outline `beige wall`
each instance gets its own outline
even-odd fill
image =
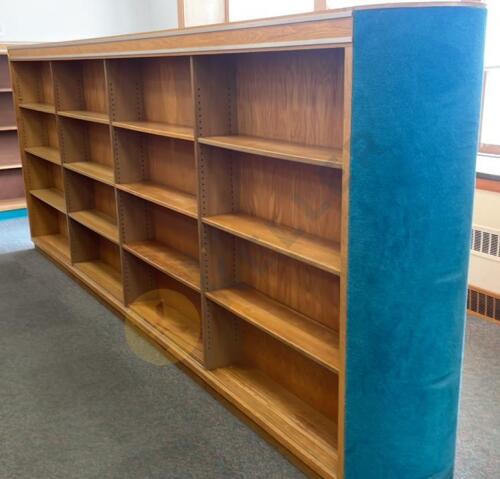
[[[496,294],[500,294],[500,258],[496,258],[475,252],[471,252],[469,279],[469,284],[473,285]],[[500,193],[483,190],[476,190],[475,195],[473,222],[473,227],[495,231],[500,235]]]

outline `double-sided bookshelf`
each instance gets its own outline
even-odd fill
[[[21,209],[26,207],[26,204],[24,192],[21,159],[19,153],[18,136],[10,75],[9,70],[9,64],[6,45],[0,45],[0,213],[6,211]]]
[[[343,11],[222,27],[200,28],[93,41],[17,48],[11,54],[32,238],[38,248],[165,349],[251,421],[309,474],[325,478],[343,478],[346,371],[346,324],[353,47],[351,11]]]

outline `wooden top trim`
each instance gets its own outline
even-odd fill
[[[348,15],[326,15],[303,21],[286,22],[282,19],[277,22],[254,22],[236,28],[231,24],[220,28],[189,30],[188,35],[185,30],[171,31],[168,35],[132,36],[113,38],[108,41],[52,44],[45,46],[35,45],[23,48],[9,49],[10,59],[15,61],[39,59],[50,60],[93,58],[112,58],[117,57],[182,55],[246,51],[250,50],[296,48],[302,46],[331,45],[341,43],[350,43],[352,35],[352,17]]]
[[[441,2],[421,3],[423,2],[372,5],[256,20],[151,32],[54,43],[9,46],[8,50],[11,60],[49,60],[105,58],[144,56],[160,56],[215,53],[220,52],[237,52],[253,50],[272,50],[335,45],[352,43],[352,15],[355,10],[378,8],[403,8],[449,6],[462,6],[485,7],[481,1]]]
[[[194,48],[190,47],[180,48],[149,50],[129,50],[121,52],[104,52],[93,54],[83,53],[52,55],[42,56],[38,55],[13,58],[10,60],[19,61],[50,60],[81,59],[116,58],[150,57],[157,56],[170,56],[196,54],[225,53],[239,53],[247,51],[277,50],[286,49],[302,49],[315,47],[320,48],[331,46],[343,46],[352,43],[352,36],[317,39],[307,40],[301,40],[285,42],[276,42],[245,44],[227,45],[218,45]]]

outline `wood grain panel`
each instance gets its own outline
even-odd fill
[[[208,298],[239,317],[259,328],[293,348],[301,352],[313,360],[333,371],[338,371],[339,365],[338,334],[329,328],[324,327],[304,316],[252,288],[241,284],[231,287],[206,293]]]
[[[235,210],[261,218],[279,225],[284,225],[327,240],[340,242],[341,172],[314,166],[293,164],[250,155],[233,155],[233,166],[235,186]]]
[[[111,143],[109,131],[109,126],[101,125],[73,119],[67,119],[65,118],[60,121],[61,129],[61,137],[63,140],[62,157],[64,163],[79,162],[91,162],[106,166],[112,169],[114,164],[111,149]]]
[[[23,135],[23,142],[25,147],[49,147],[59,151],[59,139],[55,116],[53,115],[40,112],[22,109],[20,112],[20,119]]]
[[[10,78],[9,69],[8,56],[4,53],[0,53],[0,89],[9,89],[11,86],[11,82]]]
[[[22,105],[31,105],[33,109],[36,109],[35,105],[39,105],[39,109],[45,107],[45,112],[48,108],[52,108],[50,112],[54,112],[53,110],[55,102],[51,62],[36,61],[38,62],[31,62],[13,63],[13,68],[16,80],[16,93],[18,102]]]
[[[317,40],[332,39],[340,39],[350,44],[352,32],[352,19],[348,13],[346,18],[333,18],[317,17],[312,21],[282,24],[286,19],[281,20],[278,25],[260,26],[258,21],[255,27],[250,26],[237,29],[229,28],[198,32],[194,29],[184,35],[175,35],[176,32],[164,32],[172,35],[147,38],[135,36],[104,40],[63,44],[52,46],[33,47],[11,50],[11,58],[18,59],[34,56],[44,56],[51,57],[64,55],[70,57],[81,55],[102,55],[111,56],[125,52],[129,53],[145,51],[149,54],[154,54],[154,50],[185,49],[182,53],[196,52],[203,48],[209,48],[213,51],[220,49],[227,51],[250,50],[261,47],[271,49],[274,43],[278,43],[274,48],[279,48],[279,43],[285,42],[297,42],[296,48],[300,48],[300,44],[306,45]],[[297,19],[309,18],[300,15]]]
[[[265,375],[308,404],[333,422],[330,432],[332,440],[332,447],[336,445],[336,428],[332,426],[337,423],[337,402],[338,384],[336,374],[320,366],[249,324],[240,321],[239,332],[241,351],[241,355],[236,363],[262,371]]]
[[[20,164],[21,160],[19,152],[19,147],[17,134],[14,130],[9,132],[0,132],[0,166],[4,165],[15,164]]]
[[[194,146],[192,142],[167,138],[115,129],[115,153],[118,175],[117,181],[122,184],[137,183],[144,181],[150,181],[195,196],[197,188],[197,179],[194,154]]]
[[[7,93],[0,93],[0,126],[12,126],[16,124],[16,119],[13,102],[12,95]]]
[[[22,173],[20,169],[11,169],[7,170],[0,171],[0,182],[1,186],[0,191],[0,200],[15,198],[20,198],[24,196],[24,185]]]
[[[137,126],[148,129],[153,133],[157,130],[168,130],[168,125],[194,127],[194,113],[191,87],[190,64],[189,57],[145,59],[133,60],[112,60],[108,61],[112,104],[112,120],[119,122],[142,122]]]
[[[149,202],[124,193],[119,193],[119,204],[122,211],[124,233],[123,240],[125,244],[138,241],[154,240],[198,262],[199,258],[198,231],[198,225],[196,220]]]
[[[76,173],[68,172],[65,176],[66,183],[65,188],[67,192],[70,212],[89,209],[98,209],[104,213],[113,217],[116,221],[115,202],[115,196],[113,188]]]
[[[62,112],[69,111],[75,111],[95,113],[106,115],[108,111],[104,64],[103,60],[87,60],[83,61],[56,62],[53,69],[56,95],[56,104],[58,111]]]
[[[235,244],[236,250],[236,281],[244,283],[268,296],[333,329],[338,330],[339,300],[339,281],[338,277],[253,244],[247,241],[237,239]]]
[[[236,67],[237,130],[239,134],[266,138],[301,144],[341,148],[343,143],[342,132],[343,102],[343,49],[330,49],[305,52],[255,53],[237,56]]]

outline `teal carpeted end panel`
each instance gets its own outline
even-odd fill
[[[28,213],[26,208],[22,208],[20,209],[10,210],[8,211],[0,212],[0,221],[18,218],[27,217]]]
[[[471,7],[426,7],[364,10],[354,13],[354,45],[349,248],[346,395],[345,479],[452,479],[453,471],[465,313],[466,286],[482,77],[485,10]]]

